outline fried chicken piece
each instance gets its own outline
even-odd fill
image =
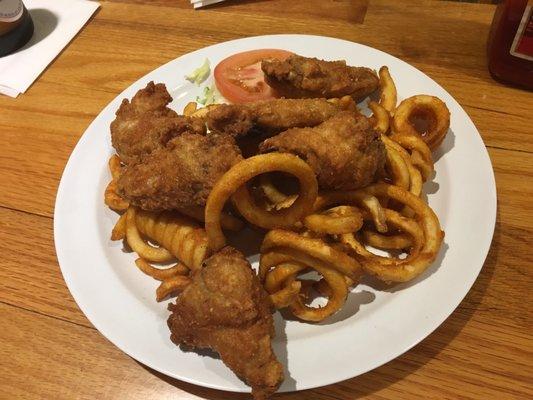
[[[248,262],[240,252],[230,247],[226,247],[205,261],[203,268],[196,272],[191,283],[178,297],[175,304],[170,304],[169,309],[172,313],[168,320],[172,341],[177,345],[185,345],[200,349],[212,349],[220,355],[223,362],[238,376],[252,387],[252,394],[256,400],[266,399],[277,390],[283,379],[283,367],[277,360],[271,348],[271,340],[275,334],[270,300]]]
[[[183,133],[168,142],[166,146],[155,149],[140,162],[128,166],[117,181],[118,194],[132,204],[146,210],[162,210],[177,209],[195,205],[205,205],[208,196],[213,186],[223,174],[242,158],[239,150],[230,136],[211,134],[206,136],[190,133]]]
[[[337,114],[323,123],[313,128],[293,128],[263,142],[260,146],[261,153],[275,151],[292,153],[304,159],[313,169],[317,176],[318,182],[321,189],[337,190],[349,190],[363,187],[375,181],[377,175],[382,171],[385,159],[385,149],[379,135],[373,128],[369,120],[366,117],[346,111]]]
[[[157,149],[164,146],[169,140],[185,132],[191,132],[205,135],[206,130],[204,122],[200,120],[179,116],[167,106],[172,100],[164,84],[155,84],[151,82],[143,89],[138,91],[131,101],[124,99],[116,114],[116,118],[111,124],[111,131],[112,143],[121,159],[125,164],[129,164],[140,161],[145,156]]]
[[[282,61],[275,59],[262,60],[262,69],[265,75],[266,82],[284,97],[293,98],[320,97],[332,98],[350,95],[357,101],[364,98],[376,90],[379,85],[379,79],[376,73],[368,68],[347,66],[345,61],[327,61],[293,55]]]
[[[267,136],[271,136],[290,128],[297,127],[312,127],[321,123],[343,110],[349,109],[358,112],[355,103],[342,99],[329,100],[318,98],[316,99],[277,99],[252,103],[228,105],[224,104],[212,109],[207,116],[207,123],[210,129],[238,137],[246,136],[249,132],[258,132]]]

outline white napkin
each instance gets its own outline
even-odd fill
[[[33,36],[25,46],[14,53],[0,58],[0,93],[16,98],[20,93],[24,93],[28,88],[85,24],[90,17],[99,6],[97,2],[82,0],[24,0],[25,5],[29,11],[35,27]]]
[[[193,4],[193,5],[195,9],[198,8],[209,5],[217,3],[224,1],[225,0],[190,0],[191,4]]]

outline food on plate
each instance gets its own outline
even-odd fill
[[[112,143],[118,155],[123,163],[128,164],[138,161],[153,151],[162,147],[171,139],[185,132],[205,134],[205,126],[201,121],[181,116],[167,106],[172,100],[164,84],[155,84],[151,81],[146,87],[138,92],[131,101],[124,99],[116,114],[116,118],[111,124],[111,133]]]
[[[209,196],[205,210],[205,227],[209,242],[209,246],[212,251],[218,251],[227,243],[220,224],[220,214],[227,200],[232,197],[235,206],[246,220],[253,224],[262,228],[269,229],[283,227],[289,227],[310,213],[317,195],[318,187],[315,176],[311,168],[303,161],[297,157],[289,154],[281,154],[276,153],[255,156],[241,161],[229,170],[216,184]],[[256,204],[245,184],[256,176],[273,171],[285,172],[294,176],[299,180],[300,191],[297,199],[290,207],[279,210],[267,210]]]
[[[106,188],[104,194],[104,201],[107,206],[112,209],[116,211],[125,211],[129,205],[129,201],[118,195],[117,190],[117,185],[116,180],[112,179],[109,183]]]
[[[156,290],[156,301],[160,302],[169,296],[173,295],[177,295],[183,291],[191,282],[191,279],[187,276],[176,274],[172,276],[163,280]]]
[[[136,221],[137,211],[135,207],[129,207],[126,213],[126,238],[129,246],[137,253],[146,260],[156,262],[164,262],[171,261],[173,257],[172,253],[164,247],[156,247],[152,246],[142,239]]]
[[[359,230],[363,224],[363,217],[361,212],[358,208],[351,206],[337,206],[317,213],[311,214],[304,218],[303,223],[306,228],[313,232],[321,234],[335,235],[354,232]]]
[[[422,175],[424,181],[429,180],[434,171],[434,165],[431,151],[422,138],[418,135],[411,134],[393,133],[391,139],[407,150],[411,152],[411,161],[415,167],[417,167]]]
[[[443,141],[449,129],[450,123],[450,114],[448,109],[444,102],[437,97],[426,95],[416,95],[403,100],[398,106],[395,112],[392,124],[393,131],[398,134],[406,134],[416,136],[420,136],[433,152]],[[417,122],[421,125],[421,133],[417,128]]]
[[[382,234],[369,230],[363,230],[361,233],[364,243],[366,243],[370,246],[380,249],[389,250],[394,250],[399,251],[411,248],[413,244],[413,242],[410,236],[406,234],[402,233],[393,235],[386,235]]]
[[[422,273],[436,258],[444,237],[444,233],[441,229],[439,221],[432,209],[423,201],[405,190],[393,185],[383,184],[375,184],[359,190],[359,193],[380,197],[390,198],[413,210],[416,218],[407,218],[392,209],[385,209],[386,223],[410,236],[412,240],[412,247],[407,257],[402,259],[394,257],[385,257],[373,254],[355,240],[353,234],[341,234],[341,240],[353,250],[356,257],[361,263],[366,272],[386,282],[405,282],[413,279]],[[349,193],[343,193],[342,196],[349,196]]]
[[[157,268],[150,264],[146,260],[139,258],[134,262],[140,270],[146,274],[159,281],[163,281],[178,275],[182,276],[189,274],[189,268],[180,262],[168,268]]]
[[[344,101],[329,101],[320,97],[313,99],[277,99],[241,104],[225,104],[212,108],[207,115],[207,123],[210,129],[236,137],[247,136],[250,132],[258,134],[263,133],[267,136],[271,136],[293,127],[312,127],[322,123],[343,110],[358,111],[353,100],[341,99]]]
[[[187,80],[194,84],[199,85],[205,81],[209,76],[211,71],[210,70],[210,63],[208,59],[206,58],[201,66],[192,71],[191,73],[185,76],[186,80]]]
[[[369,101],[368,105],[369,109],[373,112],[372,119],[374,123],[374,129],[382,134],[386,134],[389,130],[390,126],[390,116],[389,112],[378,103],[374,101]]]
[[[268,204],[271,208],[275,208],[276,206],[281,205],[289,199],[291,202],[295,200],[295,196],[289,196],[281,191],[274,183],[271,175],[267,174],[263,174],[259,176],[258,184],[257,182],[258,187],[261,191],[265,198],[270,204]]]
[[[330,98],[338,98],[348,95],[359,101],[378,89],[379,83],[378,77],[374,71],[368,68],[347,66],[345,61],[327,61],[296,55],[292,55],[285,59],[267,59],[262,62],[261,67],[265,74],[267,83],[283,96],[290,98],[321,97]]]
[[[341,189],[348,190],[363,187],[373,182],[381,171],[385,160],[385,151],[379,135],[373,128],[368,119],[362,115],[349,111],[345,111],[337,114],[316,127],[310,128],[292,128],[263,142],[259,147],[261,152],[286,152],[294,154],[307,162],[314,171],[317,176],[319,187],[326,190]]]
[[[245,226],[242,220],[238,218],[227,212],[222,212],[220,217],[220,221],[222,228],[227,230],[236,232],[241,230]],[[205,207],[197,206],[192,206],[190,207],[180,208],[178,211],[182,214],[192,218],[199,222],[205,223]]]
[[[129,205],[129,202],[120,196],[117,191],[117,184],[116,182],[118,178],[122,173],[123,170],[122,163],[119,157],[115,154],[109,159],[108,166],[111,173],[112,179],[108,184],[105,190],[104,195],[104,203],[110,208],[118,212],[126,211]],[[119,234],[117,231],[117,235]]]
[[[348,295],[365,273],[389,284],[409,281],[421,275],[436,259],[444,237],[437,216],[421,196],[423,183],[434,175],[433,150],[444,140],[451,119],[445,104],[434,96],[416,95],[397,104],[398,92],[387,66],[379,68],[379,78],[371,69],[298,56],[286,51],[269,49],[240,53],[224,60],[215,67],[215,81],[220,92],[235,104],[204,104],[204,98],[187,104],[181,116],[167,106],[172,100],[164,85],[151,82],[129,101],[124,99],[111,126],[112,141],[117,153],[108,162],[112,178],[105,190],[104,203],[121,215],[111,233],[111,240],[124,240],[139,257],[135,262],[139,270],[160,282],[156,290],[157,302],[176,296],[168,322],[173,342],[195,349],[214,349],[229,368],[251,387],[255,399],[266,399],[277,390],[283,378],[283,369],[270,347],[274,334],[272,309],[286,309],[303,322],[321,322],[345,307]],[[257,276],[240,251],[227,246],[232,231],[240,231],[246,225],[264,233]],[[379,102],[368,101],[372,116],[368,118],[355,102],[380,88]],[[198,69],[190,81],[205,80],[205,68]],[[386,251],[378,256],[372,248]]]
[[[145,156],[140,162],[127,166],[117,181],[117,186],[119,195],[134,205],[147,210],[166,210],[205,205],[209,192],[222,175],[241,159],[240,151],[230,136],[216,134],[202,135],[191,133],[184,133],[168,142],[165,146],[153,151],[150,155]]]
[[[195,270],[200,268],[202,263],[209,253],[207,245],[207,237],[205,231],[194,221],[189,218],[172,211],[162,212],[151,212],[129,207],[127,214],[127,231],[126,238],[129,245],[142,258],[149,261],[159,262],[163,259],[170,261],[176,258],[190,269]],[[148,244],[141,236],[142,235],[152,242],[158,243],[162,247],[155,247]],[[160,252],[156,250],[166,250]]]
[[[126,221],[126,217],[127,217],[126,213],[123,213],[119,218],[116,223],[112,230],[112,232],[110,238],[113,241],[123,240],[126,236],[126,228],[127,226]]]
[[[197,108],[198,104],[196,102],[192,101],[192,102],[187,103],[183,110],[183,115],[188,117],[193,115],[197,110]]]
[[[313,208],[316,213],[327,208],[335,204],[344,204],[357,205],[362,211],[366,211],[373,223],[376,230],[381,233],[389,231],[388,230],[385,219],[384,211],[379,199],[375,196],[361,191],[331,191],[327,192],[323,192],[318,196]],[[355,229],[351,232],[354,232],[358,229]]]
[[[283,379],[283,367],[272,351],[271,341],[275,334],[272,313],[272,305],[268,295],[260,283],[249,263],[241,253],[231,247],[226,247],[205,261],[203,268],[192,274],[192,281],[183,291],[174,304],[168,305],[171,314],[168,320],[172,341],[176,344],[201,349],[211,349],[217,352],[225,364],[251,387],[255,399],[266,399],[276,391]]]
[[[283,60],[293,53],[284,50],[274,49],[258,49],[235,54],[230,56],[218,63],[214,70],[214,77],[217,88],[224,97],[229,101],[235,103],[239,103],[252,102],[262,100],[271,99],[279,96],[265,81],[264,75],[261,69],[261,62],[266,59],[275,58]]]
[[[216,104],[218,100],[218,95],[213,84],[209,86],[205,86],[202,92],[202,96],[197,96],[196,101],[197,103],[202,105],[205,106]]]
[[[423,180],[420,170],[415,167],[412,161],[412,158],[408,151],[399,144],[385,135],[382,135],[381,138],[386,147],[387,153],[391,158],[398,154],[403,159],[404,163],[397,164],[397,167],[402,168],[406,168],[409,175],[409,191],[416,196],[420,196],[422,190]],[[398,181],[395,172],[391,171],[391,180],[395,185]],[[392,170],[394,168],[393,163],[389,163]]]
[[[379,71],[379,77],[380,99],[379,104],[386,110],[391,114],[393,114],[397,103],[397,92],[395,84],[391,76],[387,66],[382,66]]]
[[[348,287],[359,280],[362,270],[360,265],[355,259],[325,243],[320,239],[304,237],[295,232],[280,230],[271,230],[265,237],[261,249],[261,256],[259,274],[268,292],[274,294],[292,284],[300,273],[304,273],[311,269],[319,273],[330,288],[330,294],[327,304],[321,307],[311,307],[304,303],[305,295],[295,296],[294,300],[288,305],[294,315],[303,320],[316,322],[321,321],[339,310],[345,302],[348,292]]]

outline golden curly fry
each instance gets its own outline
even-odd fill
[[[337,250],[328,245],[320,239],[303,237],[297,233],[290,231],[276,229],[268,232],[263,241],[261,248],[261,254],[271,251],[278,251],[277,248],[287,248],[304,253],[310,257],[324,263],[329,267],[357,281],[361,275],[362,271],[361,267],[356,260],[340,251]],[[263,279],[266,275],[268,268],[263,265],[263,257],[261,257],[259,272],[259,276]]]
[[[153,262],[166,262],[172,260],[174,257],[168,250],[162,247],[155,247],[150,245],[142,239],[137,226],[136,218],[137,208],[132,206],[128,208],[126,215],[126,239],[129,245],[140,257]]]
[[[368,230],[363,230],[361,233],[364,242],[370,246],[382,249],[393,250],[401,250],[410,248],[413,244],[412,238],[408,234],[402,233],[391,235],[385,235],[375,232]]]
[[[125,213],[120,216],[112,230],[111,236],[111,240],[114,241],[121,240],[125,238],[126,236],[126,213]]]
[[[411,156],[411,160],[413,165],[419,170],[424,181],[428,181],[431,177],[434,171],[433,161],[426,161],[422,155],[418,150],[413,150]]]
[[[291,248],[279,247],[272,251],[262,252],[260,265],[260,269],[266,270],[265,277],[265,281],[269,282],[268,287],[265,283],[266,290],[272,289],[274,297],[280,292],[284,291],[288,285],[295,279],[297,273],[301,271],[305,271],[308,267],[315,270],[323,276],[330,288],[330,294],[327,304],[323,307],[316,308],[308,306],[304,303],[305,294],[300,293],[289,306],[294,315],[303,320],[316,322],[321,321],[337,312],[345,302],[348,292],[348,285],[343,275],[334,269],[332,265],[311,256],[304,251],[296,250]],[[317,240],[306,238],[299,236],[303,240]],[[298,236],[296,233],[290,232],[292,234]],[[273,274],[273,278],[268,277]]]
[[[296,300],[299,295],[302,285],[300,281],[295,280],[292,278],[284,287],[270,295],[270,298],[273,304],[276,309],[280,309],[285,308],[291,305]]]
[[[190,116],[196,112],[197,108],[197,103],[195,102],[190,102],[184,107],[183,111],[183,115],[186,116]]]
[[[259,178],[259,187],[263,193],[270,203],[277,205],[286,201],[289,196],[281,192],[273,183],[269,174],[262,174]]]
[[[285,286],[290,283],[289,281],[294,279],[298,274],[309,269],[305,265],[300,263],[297,261],[293,261],[289,262],[278,263],[275,268],[270,269],[265,276],[264,285],[265,289],[270,293],[274,293],[280,290]],[[272,254],[268,260],[264,260],[262,261],[268,265],[272,264]]]
[[[106,188],[104,194],[104,203],[110,208],[116,211],[126,211],[129,206],[129,202],[118,195],[116,191],[116,182],[113,178],[109,183]]]
[[[390,173],[392,179],[392,183],[397,186],[401,187],[409,191],[411,184],[411,178],[408,167],[406,162],[399,152],[394,148],[386,145],[386,167]]]
[[[164,268],[157,268],[150,264],[145,260],[141,258],[135,259],[135,263],[140,270],[147,275],[148,275],[157,280],[163,281],[164,280],[177,275],[187,275],[190,271],[183,263],[178,263],[172,267]]]
[[[382,134],[381,138],[387,149],[392,149],[396,151],[403,159],[408,170],[409,174],[410,182],[409,191],[416,196],[419,197],[421,193],[423,184],[422,176],[419,170],[413,166],[411,155],[399,144],[388,137]]]
[[[120,158],[117,154],[113,154],[110,158],[108,162],[108,166],[112,176],[112,179],[115,180],[122,174],[122,168],[123,170],[122,163]]]
[[[415,167],[419,169],[425,182],[426,181],[431,178],[434,168],[431,151],[422,139],[417,135],[393,133],[390,138],[402,146],[402,147],[411,151],[411,161]]]
[[[199,269],[209,254],[208,249],[206,232],[202,229],[192,220],[175,212],[162,212],[160,213],[141,210],[137,210],[135,221],[139,231],[145,236],[164,247],[175,257],[192,270]]]
[[[217,251],[223,247],[226,242],[225,237],[221,229],[220,216],[225,203],[231,196],[237,209],[246,220],[255,225],[267,229],[282,227],[290,227],[304,216],[310,213],[317,195],[318,186],[314,172],[303,160],[291,154],[269,153],[256,156],[240,161],[222,176],[213,188],[207,200],[205,212],[205,224],[211,250]],[[268,211],[255,204],[245,183],[258,175],[279,170],[294,175],[300,181],[300,193],[297,199],[290,207],[279,210]]]
[[[191,282],[191,278],[181,275],[177,275],[164,280],[156,290],[156,301],[159,302],[163,301],[166,297],[177,294],[184,290]]]
[[[363,218],[359,209],[351,206],[338,206],[324,211],[320,213],[312,214],[304,218],[303,223],[308,229],[316,233],[333,235],[358,231],[363,226]]]
[[[402,232],[409,234],[413,241],[409,256],[404,259],[381,257],[368,252],[363,246],[358,244],[351,234],[346,234],[341,236],[343,242],[353,247],[356,253],[360,256],[359,260],[366,271],[387,282],[403,282],[411,280],[422,273],[435,260],[444,237],[444,233],[441,228],[437,217],[431,208],[419,198],[396,186],[385,184],[375,184],[357,191],[369,195],[392,199],[403,204],[413,210],[416,219],[409,219],[392,210],[385,209],[386,221]]]
[[[395,111],[397,100],[397,92],[395,84],[389,72],[388,67],[382,66],[379,71],[380,85],[381,92],[380,99],[380,105],[392,115]]]
[[[329,268],[325,268],[317,264],[312,267],[321,274],[331,290],[331,294],[326,305],[320,308],[316,308],[306,305],[300,296],[296,297],[296,301],[290,304],[290,308],[293,314],[302,320],[309,321],[319,322],[332,315],[342,308],[346,300],[348,293],[348,288],[345,280],[341,273]]]
[[[323,209],[328,206],[335,204],[357,204],[368,211],[372,216],[374,224],[378,232],[384,233],[388,229],[385,221],[385,217],[381,205],[376,197],[357,191],[334,191],[322,193],[318,196],[313,208],[316,211]]]
[[[243,229],[244,225],[243,221],[236,217],[226,212],[221,212],[221,224],[222,228],[232,231],[239,231]],[[179,212],[200,222],[205,222],[205,208],[200,206],[189,206],[191,207],[183,208],[178,210]]]
[[[432,151],[436,149],[443,141],[448,131],[450,124],[450,113],[445,103],[437,97],[426,95],[416,95],[403,100],[399,105],[395,112],[392,124],[393,130],[399,134],[414,135],[422,138]],[[411,121],[417,118],[424,120],[428,125],[426,133],[420,134]]]
[[[206,118],[209,111],[210,111],[215,108],[216,108],[221,104],[211,104],[204,107],[200,108],[196,110],[191,114],[189,116],[193,118]]]
[[[389,112],[378,103],[372,101],[368,102],[368,106],[373,112],[372,118],[374,119],[374,128],[380,133],[384,135],[388,133],[390,126],[390,116]]]

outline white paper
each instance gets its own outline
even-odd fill
[[[29,87],[85,24],[99,6],[97,2],[84,0],[24,0],[24,4],[31,14],[34,25],[34,35],[26,45],[14,53],[0,58],[0,93],[13,97],[25,92]]]
[[[193,4],[193,5],[195,9],[198,8],[209,5],[217,3],[224,1],[225,0],[190,0],[191,4]]]

